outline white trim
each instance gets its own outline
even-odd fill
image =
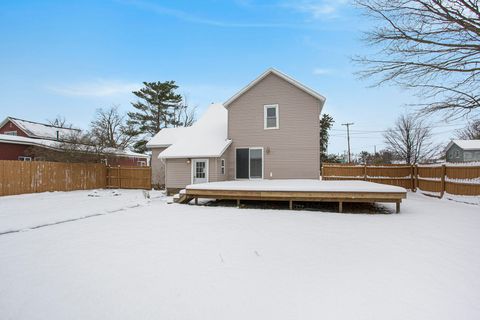
[[[18,156],[18,160],[21,161],[32,161],[32,158],[28,156]]]
[[[209,181],[209,159],[204,159],[197,158],[195,159],[191,159],[191,184],[194,184],[194,180],[195,168],[194,163],[195,165],[196,161],[205,161],[205,167],[206,171],[205,174],[207,184]]]
[[[255,180],[264,179],[264,168],[265,164],[264,149],[263,147],[235,147],[234,162],[234,179],[237,180]],[[252,149],[261,149],[262,151],[262,177],[260,178],[251,178],[250,175],[250,150]],[[237,165],[236,161],[237,159],[236,155],[237,149],[247,149],[249,150],[248,163],[248,178],[237,178],[237,174],[236,169]]]
[[[229,109],[228,108],[229,105],[244,93],[259,82],[269,74],[274,74],[300,89],[303,91],[321,101],[320,107],[322,107],[325,102],[326,98],[320,94],[296,80],[285,74],[273,68],[269,68],[259,76],[238,92],[224,103],[225,108]]]
[[[277,104],[267,104],[269,105],[264,105],[264,130],[280,129],[279,128],[279,105]],[[270,108],[275,108],[276,112],[275,111],[276,119],[276,123],[275,127],[267,127],[267,110]]]

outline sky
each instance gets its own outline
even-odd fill
[[[122,112],[132,111],[135,98],[131,92],[141,87],[143,81],[158,81],[175,80],[179,86],[179,92],[188,97],[189,104],[198,107],[198,117],[211,102],[224,102],[269,67],[274,67],[315,90],[327,98],[323,111],[333,116],[335,123],[331,133],[329,153],[343,153],[347,147],[345,128],[342,123],[351,122],[351,141],[352,153],[379,150],[384,147],[382,132],[393,125],[399,115],[413,110],[409,105],[418,101],[412,92],[393,87],[372,87],[373,82],[358,78],[356,72],[362,68],[351,61],[354,56],[376,52],[362,41],[365,32],[374,26],[349,0],[278,0],[266,1],[244,0],[223,1],[217,0],[190,1],[116,0],[94,1],[37,1],[18,0],[0,2],[0,119],[9,116],[42,122],[60,115],[77,127],[87,128],[97,108],[118,105]],[[465,122],[458,119],[446,123],[438,117],[430,117],[436,142],[445,144]]]

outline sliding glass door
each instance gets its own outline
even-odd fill
[[[263,179],[263,148],[236,148],[236,179]]]

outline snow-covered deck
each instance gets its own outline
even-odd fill
[[[342,212],[342,206],[343,202],[392,202],[397,204],[397,212],[399,212],[401,200],[406,198],[406,191],[404,188],[365,181],[332,181],[310,180],[307,179],[303,180],[248,180],[217,182],[188,185],[182,194],[180,202],[187,203],[193,199],[204,198],[224,199],[237,200],[237,205],[242,200],[267,200],[288,201],[292,209],[294,201],[326,201],[339,203],[339,211]]]

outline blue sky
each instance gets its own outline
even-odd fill
[[[352,152],[383,148],[382,131],[391,126],[398,115],[407,110],[406,105],[416,101],[412,94],[393,87],[370,88],[371,83],[359,80],[353,73],[359,68],[351,62],[351,57],[372,51],[361,42],[362,30],[367,30],[371,24],[346,0],[295,1],[291,0],[265,1],[244,0],[228,1],[209,0],[199,1],[106,0],[100,1],[29,1],[17,0],[0,3],[0,117],[13,116],[42,122],[61,114],[77,126],[86,128],[96,108],[117,105],[124,111],[131,110],[130,102],[134,100],[131,91],[140,87],[142,81],[156,81],[175,80],[180,86],[180,92],[187,95],[190,103],[198,106],[199,116],[210,102],[223,102],[269,67],[275,67],[314,89],[328,98],[324,110],[335,118],[329,152],[343,152],[346,148],[345,129],[340,124],[346,122],[354,122],[352,129]],[[457,121],[447,124],[435,123],[438,142],[447,142],[461,121]]]

